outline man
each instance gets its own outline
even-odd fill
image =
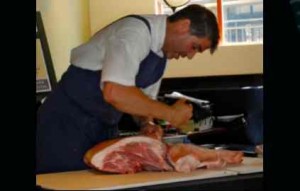
[[[127,113],[145,120],[159,119],[166,120],[176,127],[187,122],[192,116],[192,107],[183,100],[179,100],[171,106],[155,100],[164,71],[167,59],[186,57],[190,59],[198,52],[202,52],[209,48],[212,54],[217,47],[219,38],[218,26],[215,15],[204,7],[197,5],[191,5],[170,16],[162,15],[146,15],[142,16],[132,15],[120,19],[96,33],[88,42],[72,50],[71,55],[71,65],[62,77],[57,87],[48,97],[38,111],[36,146],[36,173],[87,169],[83,161],[83,156],[86,151],[98,142],[117,137],[117,125],[123,113]]]

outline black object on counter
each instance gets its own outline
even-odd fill
[[[194,144],[251,144],[251,142],[248,137],[247,135],[246,128],[246,122],[243,116],[241,116],[231,121],[227,122],[216,119],[214,121],[213,127],[209,129],[198,132],[193,133],[188,135],[188,139]]]

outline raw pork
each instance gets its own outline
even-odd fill
[[[97,170],[115,173],[135,173],[143,170],[148,171],[159,171],[170,170],[174,169],[166,162],[167,146],[158,140],[149,137],[143,136],[134,136],[115,140],[106,141],[99,144],[94,147],[87,152],[84,158],[85,163],[92,167],[97,169]]]
[[[85,154],[84,160],[86,164],[98,170],[107,172],[124,174],[127,173],[134,173],[142,171],[168,171],[175,170],[179,172],[189,172],[201,167],[212,168],[221,168],[228,164],[237,164],[242,162],[243,158],[243,153],[239,151],[217,150],[219,151],[204,148],[190,144],[167,144],[162,141],[163,130],[159,126],[153,125],[149,125],[141,130],[142,135],[123,138],[105,141],[96,145]]]
[[[190,144],[175,144],[173,145],[169,145],[168,154],[167,153],[168,160],[172,165],[176,171],[181,172],[189,172],[201,167],[212,168],[220,168],[225,167],[226,164],[237,164],[242,162],[243,157],[243,153],[239,151],[220,150],[216,150],[210,149],[205,148]]]

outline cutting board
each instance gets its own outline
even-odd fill
[[[240,173],[250,173],[251,166],[255,166],[254,167],[258,173],[257,166],[261,166],[260,168],[261,172],[263,171],[262,164],[262,159],[256,160],[253,158],[249,158],[245,157],[243,164],[231,166],[223,169],[199,169],[195,171],[189,173],[169,172],[142,172],[134,174],[127,174],[123,175],[117,174],[112,174],[102,173],[94,170],[90,170],[76,171],[56,173],[44,174],[36,175],[36,185],[39,185],[45,188],[57,190],[86,190],[90,189],[95,190],[109,190],[131,188],[143,186],[147,186],[159,184],[180,182],[194,180],[198,180],[221,177],[231,176],[235,176]]]
[[[261,157],[244,157],[243,164],[241,165],[231,165],[226,167],[226,170],[236,172],[239,174],[246,174],[259,172],[263,172],[263,158]]]

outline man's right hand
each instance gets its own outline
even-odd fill
[[[171,126],[177,127],[188,122],[192,117],[193,113],[193,108],[192,104],[188,104],[185,99],[180,99],[177,101],[171,106],[173,110],[171,118],[171,120],[169,122],[173,125]]]

